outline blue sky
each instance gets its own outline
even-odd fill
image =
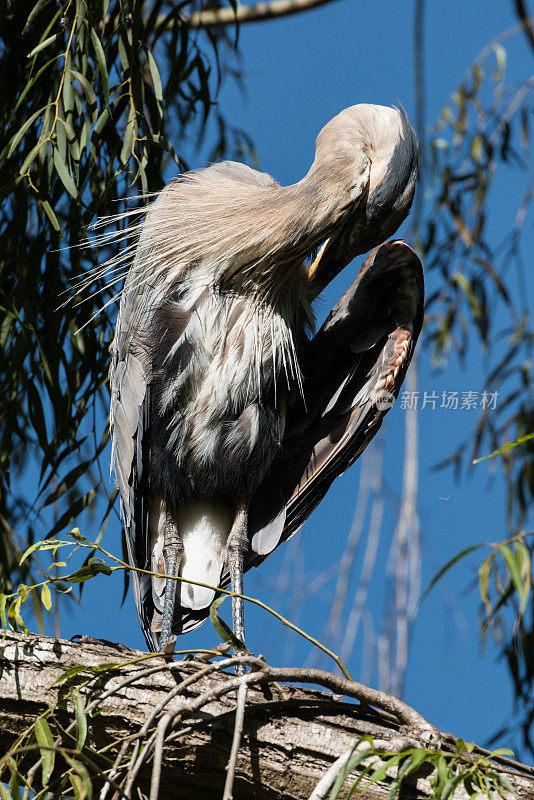
[[[240,35],[247,99],[229,81],[221,91],[220,104],[228,119],[251,134],[263,169],[286,185],[304,176],[313,158],[314,139],[321,127],[344,107],[360,102],[391,104],[397,97],[414,118],[412,4],[395,0],[342,0],[300,16],[242,27]],[[482,650],[478,634],[478,602],[476,592],[465,592],[476,573],[476,559],[460,567],[423,603],[413,627],[404,698],[439,728],[482,744],[512,711],[512,694],[508,673],[490,639]],[[468,544],[505,537],[504,494],[499,470],[492,479],[488,465],[481,465],[457,483],[450,470],[435,472],[431,467],[448,456],[476,423],[476,412],[427,408],[420,412],[419,508],[422,526],[423,588],[443,563]],[[336,482],[326,499],[300,533],[299,541],[279,550],[259,569],[245,577],[245,591],[277,609],[289,609],[293,585],[281,585],[280,573],[300,576],[298,586],[309,586],[315,576],[339,563],[354,511],[360,468],[355,466]],[[458,2],[427,3],[426,38],[427,122],[431,124],[477,53],[500,32],[514,23],[510,3]],[[118,611],[123,587],[120,578],[100,578],[88,583],[83,594],[83,607],[63,616],[62,636],[84,633],[138,647],[145,647],[130,596]],[[247,606],[248,644],[275,663],[301,664],[308,657],[309,646]],[[420,391],[480,391],[483,387],[482,355],[475,346],[470,349],[466,370],[453,361],[437,375],[431,371],[423,334],[420,363]],[[390,414],[386,430],[386,478],[392,497],[399,496],[402,484],[404,411],[397,405]],[[369,597],[369,608],[377,621],[384,603],[386,557],[396,520],[394,503],[386,504],[376,570]],[[298,623],[313,635],[320,635],[334,589],[332,581],[304,599]],[[328,288],[319,304],[318,317],[324,315],[356,274],[360,259]],[[509,71],[514,77],[528,74],[531,60],[519,39],[510,50]],[[501,238],[511,220],[506,216],[516,198],[503,194],[506,209],[494,205],[495,242]],[[217,638],[208,623],[182,643],[186,646],[211,646]],[[113,518],[107,535],[107,546],[120,554],[119,525]],[[348,665],[358,679],[361,658],[361,634]],[[202,152],[189,155],[191,166],[201,166],[205,157]]]

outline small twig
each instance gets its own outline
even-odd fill
[[[188,687],[197,682],[210,673],[223,669],[228,666],[232,666],[238,662],[238,657],[232,657],[223,661],[211,664],[199,670],[186,678],[170,690],[165,696],[153,709],[140,730],[138,736],[143,737],[148,731],[150,726],[156,717],[175,696],[184,692]]]
[[[119,771],[118,767],[126,751],[128,745],[128,741],[123,741],[120,748],[115,760],[108,774],[106,781],[103,786],[100,795],[100,800],[105,800],[110,787],[111,787],[111,780],[115,778]]]
[[[506,756],[497,755],[493,755],[491,750],[477,745],[475,745],[473,752],[475,754],[480,754],[489,758],[507,768],[507,771],[515,773],[520,772],[534,776],[534,766],[528,765]]]
[[[158,724],[154,747],[154,754],[150,793],[150,800],[158,800],[160,783],[163,748],[165,740],[165,734],[168,726],[171,720],[171,714],[165,714],[160,720]]]
[[[353,752],[352,748],[341,755],[330,767],[323,775],[310,795],[309,800],[324,800],[327,794],[332,787],[336,779],[344,768]]]
[[[233,737],[230,755],[227,767],[227,772],[223,796],[223,800],[232,800],[233,796],[233,786],[238,753],[241,741],[244,720],[245,708],[247,693],[247,683],[241,682],[238,690],[236,710]],[[152,796],[150,800],[156,800]]]
[[[145,741],[138,756],[137,757],[140,747],[139,739],[134,746],[134,753],[130,762],[131,764],[134,760],[134,756],[137,756],[132,766],[128,768],[128,772],[126,784],[124,792],[126,796],[131,797],[131,790],[143,763],[151,752],[153,746],[157,736],[157,730]]]

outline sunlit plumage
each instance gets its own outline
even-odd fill
[[[377,431],[404,378],[422,322],[423,282],[421,265],[415,253],[400,241],[380,245],[405,219],[414,195],[417,167],[417,144],[404,109],[359,104],[343,111],[325,126],[316,140],[315,159],[307,175],[293,186],[281,187],[270,176],[228,161],[175,178],[153,201],[141,226],[134,259],[125,281],[112,351],[111,402],[114,466],[121,496],[129,559],[133,566],[181,576],[174,599],[175,581],[134,574],[132,580],[139,617],[150,649],[164,647],[172,634],[190,631],[206,617],[215,591],[186,582],[197,581],[214,587],[231,583],[233,591],[242,592],[242,572],[259,563],[303,524],[333,482],[359,455]],[[374,247],[361,272],[315,336],[308,335],[313,329],[312,301],[355,256]],[[243,636],[242,603],[234,599],[233,619],[236,635]],[[115,263],[129,260],[128,250]],[[306,259],[319,250],[310,267]]]

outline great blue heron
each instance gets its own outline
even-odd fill
[[[344,109],[323,128],[316,139],[315,159],[305,178],[285,188],[268,175],[230,161],[185,174],[172,181],[149,207],[123,291],[112,350],[111,403],[114,466],[121,497],[129,559],[132,565],[183,578],[181,582],[132,573],[135,604],[148,645],[153,650],[172,647],[172,635],[193,630],[206,616],[216,591],[187,581],[215,586],[231,584],[232,591],[241,595],[243,571],[257,565],[301,526],[334,481],[360,454],[377,431],[404,378],[422,324],[423,276],[419,258],[399,240],[375,247],[394,233],[411,208],[417,173],[417,140],[404,109],[363,104]],[[306,334],[313,325],[312,300],[355,257],[375,246],[358,276],[315,336]],[[244,639],[242,599],[232,597],[234,634]]]

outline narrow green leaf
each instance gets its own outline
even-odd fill
[[[104,94],[106,105],[109,105],[109,77],[106,62],[104,51],[100,40],[95,30],[91,28],[91,37],[97,58],[102,82],[102,87]]]
[[[495,52],[497,66],[498,80],[502,80],[505,71],[506,63],[506,51],[502,44],[498,42],[494,42],[492,46]]]
[[[4,593],[0,592],[0,617],[2,625],[4,632],[9,630],[9,626],[7,618],[6,608],[7,602],[7,597]]]
[[[77,730],[77,748],[81,751],[86,741],[87,733],[87,719],[84,704],[79,692],[75,689],[71,690],[71,692],[74,707]]]
[[[27,131],[35,121],[40,114],[45,110],[46,106],[41,108],[30,117],[22,126],[19,130],[13,137],[11,141],[7,155],[8,158],[11,157],[12,153],[23,137]]]
[[[490,752],[489,757],[491,759],[502,756],[509,757],[514,757],[514,751],[508,748],[498,748]]]
[[[491,564],[494,556],[491,553],[481,564],[478,571],[478,575],[479,589],[482,601],[489,611],[489,576]]]
[[[523,541],[519,541],[514,543],[519,570],[522,578],[529,587],[530,589],[532,574],[532,567],[530,551]]]
[[[56,685],[57,684],[67,680],[75,675],[76,675],[87,670],[89,668],[85,666],[76,666],[68,669],[60,676],[56,680],[52,685]]]
[[[90,139],[91,127],[91,121],[89,116],[85,116],[82,127],[79,144],[81,150],[85,149],[89,143]]]
[[[29,636],[29,631],[19,611],[16,610],[14,614],[14,618],[19,630],[23,632],[27,636]]]
[[[68,776],[70,782],[73,789],[76,800],[84,800],[87,796],[84,784],[80,777],[75,773],[69,772]]]
[[[163,99],[163,95],[162,84],[160,74],[156,63],[151,51],[147,49],[147,55],[155,96],[158,103],[162,103]]]
[[[81,583],[96,576],[98,574],[112,575],[112,570],[108,565],[101,562],[97,562],[85,565],[75,572],[63,578],[64,581],[70,583]]]
[[[25,99],[27,95],[43,73],[45,72],[47,68],[61,57],[61,54],[57,54],[52,58],[44,65],[42,66],[31,80],[29,80],[24,89],[21,93],[13,110],[15,113]]]
[[[111,110],[108,106],[99,117],[96,123],[94,128],[94,132],[99,135],[102,131],[104,127],[107,122],[111,117]]]
[[[19,175],[22,175],[26,173],[29,167],[43,148],[48,145],[48,141],[45,139],[37,141],[37,143],[31,150],[26,157],[19,171]]]
[[[221,638],[222,641],[230,643],[233,649],[246,654],[248,651],[244,643],[238,638],[224,621],[218,614],[217,611],[226,598],[226,594],[218,598],[217,598],[211,603],[209,613],[211,623]]]
[[[126,128],[123,141],[123,144],[120,155],[120,161],[125,165],[127,165],[131,157],[132,153],[132,148],[134,137],[134,130],[133,123],[129,122]]]
[[[513,797],[517,797],[517,790],[506,776],[500,773],[498,777],[500,782],[505,789],[512,794]]]
[[[329,798],[329,800],[336,800],[337,797],[346,779],[355,768],[365,759],[372,755],[372,751],[368,750],[358,750],[363,741],[368,741],[372,745],[372,740],[370,736],[366,736],[358,741],[354,746],[352,753],[343,769],[336,779],[332,788]]]
[[[74,106],[74,90],[73,83],[68,74],[70,67],[67,67],[67,73],[64,80],[62,90],[62,97],[65,116],[69,115]],[[70,54],[68,64],[72,64],[72,60]]]
[[[58,220],[55,214],[48,201],[41,201],[41,205],[54,229],[59,232],[60,230],[60,225]]]
[[[399,770],[397,778],[402,780],[405,776],[417,771],[424,762],[431,760],[431,752],[424,748],[415,748],[411,755],[402,766]]]
[[[461,774],[452,777],[448,780],[443,788],[440,798],[440,800],[447,800],[451,795],[457,786],[462,780],[462,775]]]
[[[468,547],[464,549],[457,554],[444,565],[432,579],[428,586],[423,593],[419,602],[419,606],[426,598],[431,590],[447,571],[460,560],[470,553],[487,545],[480,543]]]
[[[27,58],[31,58],[47,47],[50,44],[56,40],[58,34],[56,33],[49,37],[34,48],[27,56]]]
[[[27,635],[30,635],[27,628],[20,613],[22,604],[27,596],[27,587],[20,585],[18,590],[19,594],[11,603],[8,610],[8,617],[14,620],[19,629]]]
[[[92,465],[92,460],[86,460],[72,469],[59,483],[56,487],[54,491],[49,494],[40,506],[41,509],[57,501],[63,494],[74,486],[77,481],[88,469]]]
[[[497,548],[503,557],[510,573],[513,584],[521,600],[521,607],[520,614],[524,611],[525,606],[528,599],[529,589],[524,583],[520,573],[519,564],[515,554],[507,545],[498,545]]]
[[[473,460],[471,464],[475,465],[485,460],[490,459],[496,456],[501,454],[510,449],[520,445],[534,438],[534,433],[532,433],[519,438],[512,442],[504,445],[502,447],[486,456]]]
[[[42,782],[43,788],[47,786],[50,778],[53,772],[55,760],[55,753],[53,749],[47,749],[54,747],[53,737],[48,723],[44,717],[39,717],[36,721],[34,727],[37,742],[41,747],[40,751],[42,762]]]
[[[30,26],[37,15],[48,3],[51,0],[39,0],[33,8],[28,17],[22,32],[25,33]]]
[[[65,755],[67,761],[77,777],[80,794],[77,796],[77,800],[91,800],[93,795],[93,791],[91,779],[87,770],[83,764],[75,759]]]
[[[14,800],[20,800],[21,796],[19,777],[19,773],[15,763],[12,758],[8,763],[11,773],[9,783],[9,787],[11,795]]]
[[[438,779],[439,782],[443,787],[448,780],[450,775],[449,770],[449,766],[444,756],[441,756],[438,761],[437,767]]]
[[[394,756],[393,758],[389,759],[383,763],[371,773],[368,785],[384,780],[387,774],[387,770],[394,765],[399,762],[395,760],[398,757]]]
[[[45,583],[41,588],[41,600],[47,611],[50,612],[51,610],[52,602],[50,589],[48,584]]]
[[[113,670],[126,665],[123,663],[107,662],[109,663],[101,664],[94,666],[77,666],[70,668],[66,671],[55,681],[53,685],[60,683],[67,680],[71,677],[82,672],[89,672],[95,674],[102,672]],[[126,662],[127,664],[131,662]]]
[[[90,105],[97,105],[97,98],[93,88],[85,76],[84,76],[77,71],[73,69],[72,73],[80,84],[86,96],[87,100]]]
[[[78,200],[78,193],[73,179],[65,163],[62,158],[58,149],[54,147],[54,165],[59,176],[65,188],[74,199]]]
[[[57,543],[44,540],[35,543],[25,550],[19,562],[20,566],[34,551],[43,551],[53,549],[57,547]]]
[[[67,156],[67,138],[65,129],[64,125],[61,124],[63,121],[60,116],[57,121],[60,124],[56,124],[55,128],[56,142],[56,147],[62,162],[65,163]]]

